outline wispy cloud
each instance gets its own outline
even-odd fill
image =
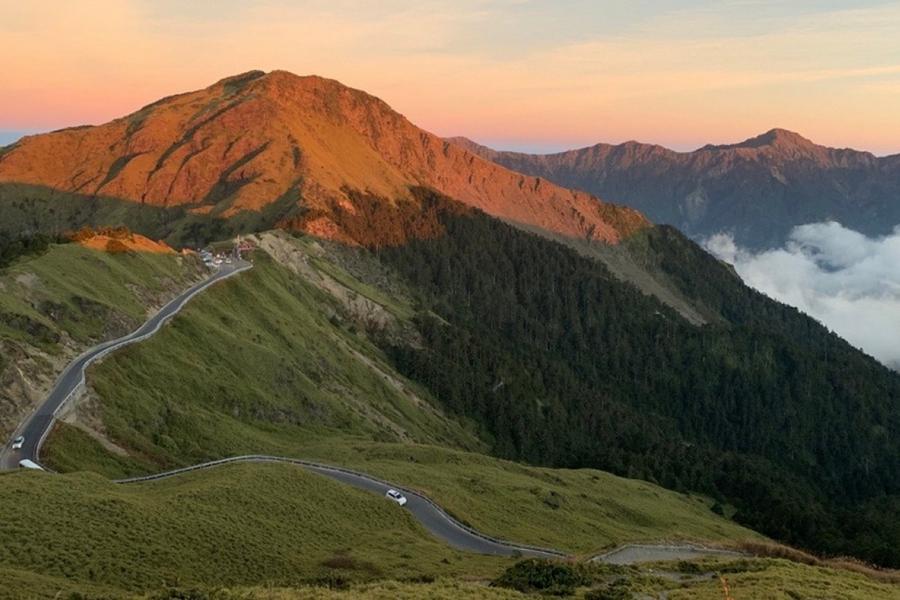
[[[891,235],[879,238],[870,238],[834,222],[803,225],[794,229],[784,247],[755,254],[737,247],[729,235],[719,234],[706,241],[706,247],[717,256],[732,264],[747,284],[776,299],[796,307],[814,317],[846,339],[890,366],[900,369],[900,255],[900,226]]]

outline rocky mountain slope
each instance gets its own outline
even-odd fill
[[[540,178],[517,174],[479,157],[416,127],[384,102],[365,93],[316,76],[300,77],[283,71],[255,71],[225,79],[205,89],[165,98],[132,114],[97,127],[78,127],[26,138],[0,152],[0,183],[31,184],[86,196],[119,199],[159,207],[179,207],[192,214],[230,217],[246,212],[260,212],[278,201],[283,206],[267,225],[283,225],[341,241],[356,241],[331,218],[336,210],[354,211],[359,196],[376,197],[385,203],[416,201],[409,188],[424,185],[507,221],[528,225],[566,236],[614,243],[649,223],[634,210],[604,203],[586,193],[569,191]]]
[[[454,138],[450,141],[478,155],[520,172],[541,177],[565,186],[580,189],[639,209],[655,222],[674,225],[692,237],[704,237],[724,231],[733,233],[739,243],[755,248],[780,245],[793,226],[831,219],[870,235],[887,234],[900,220],[900,155],[877,157],[869,152],[823,147],[791,131],[776,129],[733,145],[709,145],[692,152],[676,152],[660,146],[633,142],[616,145],[602,144],[555,154],[537,155],[492,150],[465,138]]]
[[[164,238],[173,245],[201,245],[211,240],[279,226],[354,245],[381,246],[440,235],[441,226],[428,206],[430,189],[522,228],[570,244],[607,263],[616,275],[672,306],[695,324],[711,317],[692,305],[663,275],[647,272],[620,243],[652,228],[652,224],[636,210],[610,204],[582,192],[565,189],[542,178],[518,174],[416,127],[384,102],[368,94],[319,77],[254,71],[222,80],[208,88],[163,99],[125,117],[97,127],[79,127],[27,138],[0,151],[0,234],[34,230],[57,232],[86,226],[101,227],[125,225],[154,239]]]

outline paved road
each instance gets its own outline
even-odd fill
[[[747,555],[737,551],[686,544],[627,544],[604,554],[599,555],[591,559],[592,561],[618,565],[630,565],[651,562],[658,562],[680,560],[690,560],[698,558],[715,556],[740,557]]]
[[[409,499],[405,507],[432,534],[457,549],[484,554],[507,556],[516,555],[545,558],[559,558],[567,556],[559,551],[518,544],[490,537],[460,523],[423,494],[377,479],[363,473],[303,460],[263,455],[250,455],[223,459],[153,475],[116,481],[122,484],[131,484],[167,478],[194,471],[213,468],[237,462],[279,462],[293,464],[348,485],[384,496],[387,490],[393,488],[401,491]]]
[[[191,298],[211,285],[235,274],[251,268],[251,263],[240,261],[232,264],[225,264],[218,268],[209,278],[192,286],[161,308],[158,312],[135,331],[123,337],[100,344],[86,351],[69,364],[58,379],[47,399],[19,426],[10,439],[20,435],[25,435],[25,442],[22,450],[12,450],[10,441],[0,451],[0,470],[16,469],[20,460],[27,459],[38,462],[40,447],[53,425],[56,415],[69,398],[74,394],[83,383],[85,370],[91,363],[112,351],[126,345],[142,340],[155,334],[166,321],[177,313]]]

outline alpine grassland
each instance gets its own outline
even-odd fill
[[[409,513],[383,499],[289,465],[245,463],[155,482],[119,485],[91,472],[63,475],[23,472],[0,475],[0,513],[13,517],[0,520],[0,587],[8,597],[27,597],[30,592],[10,596],[2,578],[16,579],[16,573],[37,573],[78,590],[81,585],[138,592],[170,586],[228,587],[258,585],[290,586],[430,576],[490,576],[508,560],[458,552],[427,533]]]
[[[189,256],[135,252],[113,254],[86,248],[74,243],[52,244],[40,255],[23,257],[0,271],[0,315],[0,334],[5,338],[36,344],[52,351],[54,342],[64,333],[79,342],[102,341],[106,336],[130,326],[135,327],[145,320],[151,307],[201,277],[204,270],[198,258]]]
[[[142,323],[155,309],[206,274],[206,270],[197,256],[138,252],[109,253],[83,247],[75,243],[48,243],[37,252],[21,253],[0,269],[0,435],[8,435],[19,421],[43,398],[66,363],[91,345],[126,334]]]
[[[712,499],[671,492],[653,484],[617,477],[597,470],[560,470],[531,467],[473,452],[482,448],[470,425],[442,414],[438,403],[417,385],[401,377],[337,301],[338,291],[329,293],[259,251],[253,269],[205,291],[153,338],[115,353],[89,371],[88,381],[99,405],[100,431],[61,424],[50,438],[43,455],[49,464],[63,471],[90,470],[113,478],[142,474],[229,456],[261,453],[312,459],[357,469],[424,492],[464,522],[489,534],[519,542],[559,548],[574,554],[589,553],[626,541],[661,539],[736,541],[757,536],[711,511]],[[328,259],[329,282],[346,281],[340,288],[381,300],[372,286],[351,274],[348,257]],[[290,248],[309,253],[308,240],[288,240]],[[311,264],[317,269],[327,258],[319,255]],[[391,310],[402,315],[411,309],[402,305]],[[110,451],[109,440],[121,451]]]
[[[106,465],[80,464],[109,476],[121,476],[190,464],[218,457],[261,452],[292,455],[311,439],[353,437],[386,441],[415,441],[475,449],[482,447],[476,436],[458,421],[444,416],[432,398],[419,394],[419,388],[394,374],[378,349],[339,316],[337,301],[259,252],[253,269],[211,288],[193,300],[172,322],[154,337],[117,352],[89,370],[88,379],[99,400],[103,434],[125,449],[133,460],[124,470]],[[78,458],[79,450],[59,447],[64,442],[51,435],[47,451],[51,466],[55,456],[66,456],[69,462]]]

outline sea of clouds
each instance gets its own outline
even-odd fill
[[[900,370],[900,225],[886,237],[870,238],[833,221],[800,226],[793,229],[784,247],[755,253],[737,246],[730,234],[717,234],[704,241],[705,247],[716,256],[732,264],[746,283],[773,298],[796,307],[810,315],[853,344],[892,368]]]

